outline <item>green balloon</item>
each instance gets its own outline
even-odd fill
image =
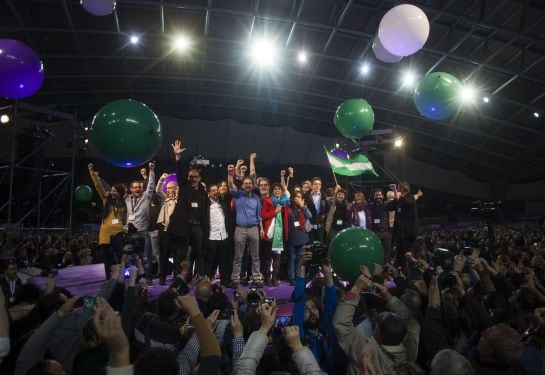
[[[354,282],[361,274],[359,267],[361,265],[367,266],[372,273],[374,269],[374,264],[383,264],[384,260],[383,248],[380,240],[374,232],[360,227],[355,227],[342,230],[336,235],[331,242],[329,248],[329,257],[334,271],[342,279]]]
[[[374,122],[374,111],[367,101],[363,99],[351,99],[344,102],[337,108],[334,119],[335,126],[344,137],[352,139],[358,139],[368,134],[372,131]]]
[[[80,185],[76,187],[75,192],[75,198],[80,202],[87,202],[92,198],[93,194],[92,189],[87,185]]]
[[[459,96],[463,86],[457,78],[447,73],[441,72],[435,72],[425,76],[418,84],[415,89],[414,96],[414,102],[419,112],[424,116],[433,120],[443,120],[451,117],[459,110],[460,104]]]
[[[162,132],[160,122],[157,115],[146,105],[133,99],[113,101],[101,108],[93,118],[90,136],[91,141],[106,160],[115,165],[122,167],[133,167],[148,162],[158,151],[162,142]]]

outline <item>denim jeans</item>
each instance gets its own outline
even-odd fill
[[[304,245],[295,245],[289,244],[289,248],[288,269],[288,276],[289,280],[295,280],[295,276],[297,271],[296,269],[298,266],[300,257],[300,253],[303,246]]]

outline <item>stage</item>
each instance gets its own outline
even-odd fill
[[[91,265],[77,266],[59,269],[57,279],[57,287],[62,287],[68,289],[73,295],[88,296],[95,296],[101,288],[105,281],[104,276],[104,268],[103,264],[93,264]],[[292,303],[282,303],[290,300],[293,287],[286,283],[280,282],[278,286],[274,287],[264,287],[263,289],[267,297],[274,297],[279,303],[278,315],[291,315],[292,311]],[[148,287],[148,297],[150,302],[155,301],[162,292],[166,290],[172,281],[172,277],[168,277],[165,286],[159,286],[159,279],[153,279],[153,287]],[[35,276],[29,279],[33,283],[37,285],[43,290],[45,288],[47,277]],[[227,288],[225,293],[231,298],[233,293],[233,289]],[[191,294],[195,293],[193,288]],[[215,279],[215,283],[220,282]]]

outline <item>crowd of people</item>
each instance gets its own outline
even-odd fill
[[[105,206],[97,247],[104,256],[108,278],[97,297],[72,295],[68,290],[56,287],[56,273],[50,273],[45,290],[18,282],[15,262],[7,262],[1,282],[0,341],[1,372],[20,374],[253,374],[257,373],[346,374],[542,374],[545,343],[545,226],[537,224],[504,225],[472,230],[418,230],[416,202],[423,193],[413,193],[406,182],[390,187],[387,194],[377,188],[370,203],[362,192],[354,192],[352,202],[348,204],[348,192],[338,186],[323,193],[319,177],[290,187],[294,172],[290,167],[282,173],[278,184],[256,174],[254,153],[247,169],[242,160],[228,167],[226,181],[203,185],[199,169],[185,166],[181,158],[184,148],[178,140],[172,145],[176,160],[176,179],[162,189],[168,174],[161,175],[156,185],[154,164],[127,188],[115,183],[108,192],[91,164],[88,169]],[[360,267],[361,275],[347,284],[338,280],[327,258],[316,264],[313,251],[315,241],[327,245],[339,230],[356,226],[374,231],[384,244],[385,263]],[[294,286],[289,300],[274,299],[266,293],[283,278]],[[160,284],[166,284],[170,272],[175,276],[156,301],[148,302],[149,281],[158,275]]]

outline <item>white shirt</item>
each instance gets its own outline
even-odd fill
[[[228,238],[225,223],[225,217],[221,206],[219,202],[215,202],[211,200],[210,209],[210,227],[209,240],[223,240]]]
[[[321,204],[321,192],[311,192],[311,195],[318,215],[320,214]]]
[[[365,210],[362,210],[358,212],[359,220],[359,226],[363,228],[366,228],[366,217]]]

